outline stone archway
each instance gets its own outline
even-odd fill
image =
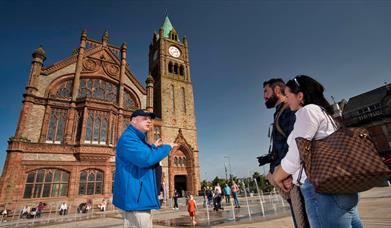
[[[196,193],[195,185],[196,187],[194,175],[194,159],[192,149],[190,145],[186,141],[182,134],[182,130],[179,130],[178,135],[175,142],[179,144],[180,146],[170,153],[168,158],[169,168],[169,195],[172,196],[174,191],[177,187],[178,183],[176,180],[177,176],[184,176],[186,180],[186,192],[190,192],[192,194]],[[177,189],[178,193],[181,190]]]
[[[187,192],[187,176],[185,175],[175,175],[174,178],[174,189],[176,189],[179,194],[180,197],[184,197],[185,192]]]

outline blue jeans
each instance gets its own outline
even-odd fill
[[[357,208],[357,206],[359,199],[358,193],[348,194],[325,194],[316,192],[313,186],[308,179],[307,179],[301,187],[301,190],[305,201],[305,205],[308,218],[311,228],[358,228],[362,228],[363,226],[360,220]]]
[[[232,193],[233,195],[235,207],[239,207],[240,206],[239,203],[237,195],[237,192],[234,192]]]

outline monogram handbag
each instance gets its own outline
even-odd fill
[[[307,176],[317,192],[324,193],[353,193],[365,191],[381,184],[391,177],[391,171],[384,163],[380,157],[374,143],[371,138],[368,131],[364,128],[347,128],[343,126],[339,128],[332,134],[320,140],[309,140],[299,137],[295,139],[300,153],[300,157]],[[329,118],[336,128],[335,122],[325,113]]]

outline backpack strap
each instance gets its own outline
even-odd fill
[[[282,108],[280,109],[275,118],[275,119],[274,123],[277,131],[286,138],[287,138],[287,135],[286,134],[282,129],[279,124],[279,119],[282,114],[284,111],[288,106],[287,104],[283,104]]]

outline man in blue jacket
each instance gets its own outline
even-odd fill
[[[131,116],[130,125],[123,133],[117,143],[116,160],[116,164],[113,199],[113,204],[123,211],[124,223],[124,227],[140,227],[147,228],[152,227],[151,209],[160,209],[160,203],[158,199],[159,188],[157,190],[156,170],[157,164],[166,157],[173,148],[178,145],[174,143],[168,144],[163,144],[159,138],[152,146],[146,142],[146,134],[152,127],[152,121],[155,117],[154,113],[139,109],[133,112]]]

